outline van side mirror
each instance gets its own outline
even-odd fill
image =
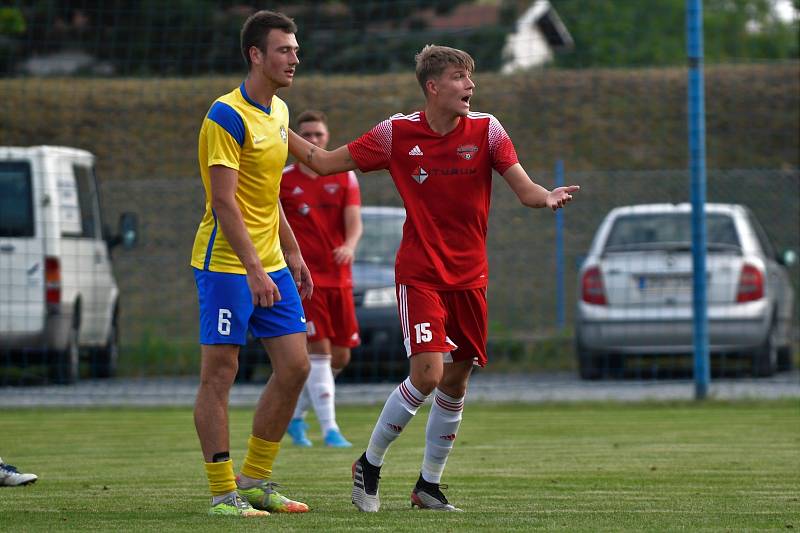
[[[129,212],[125,212],[120,215],[118,226],[118,234],[109,236],[106,240],[110,250],[121,244],[124,249],[131,249],[138,243],[138,217],[135,213]]]
[[[790,249],[787,249],[780,253],[778,258],[778,262],[783,265],[789,267],[794,265],[797,261],[797,255],[795,251]]]
[[[138,243],[138,217],[135,213],[129,212],[125,212],[120,215],[119,224],[119,235],[121,239],[121,243],[125,249],[131,249]]]

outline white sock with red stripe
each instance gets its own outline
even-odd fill
[[[436,389],[426,428],[426,443],[421,473],[424,480],[433,483],[440,483],[443,471],[449,455],[452,450],[462,418],[464,402],[464,397],[458,398],[451,397]]]
[[[335,391],[334,380],[331,367],[331,354],[309,354],[311,369],[304,388],[307,392],[322,430],[322,436],[326,435],[329,430],[339,428],[336,422],[334,401]]]
[[[413,386],[409,377],[392,392],[386,402],[373,431],[366,453],[366,457],[369,463],[375,466],[381,466],[389,446],[400,434],[427,397]]]

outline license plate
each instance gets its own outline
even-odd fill
[[[642,290],[666,291],[679,290],[690,290],[692,285],[692,280],[691,276],[639,276],[639,288]]]

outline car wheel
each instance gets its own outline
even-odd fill
[[[576,340],[575,346],[575,350],[579,368],[579,375],[581,379],[588,380],[596,380],[602,378],[602,373],[597,356],[591,351],[585,348],[581,342]]]
[[[778,359],[777,336],[777,329],[774,324],[770,328],[769,332],[764,342],[759,349],[757,349],[753,355],[752,366],[752,374],[756,377],[768,377],[774,374],[777,368]]]
[[[783,372],[787,371],[791,371],[793,367],[792,349],[791,345],[787,345],[782,347],[778,349],[777,354],[777,371]]]
[[[56,351],[52,361],[50,371],[52,381],[57,384],[72,384],[76,382],[79,376],[80,350],[78,325],[76,324],[70,328],[67,345],[64,349]]]
[[[92,377],[109,378],[115,376],[117,371],[119,356],[119,330],[116,315],[110,326],[108,336],[105,345],[92,353],[91,366]]]

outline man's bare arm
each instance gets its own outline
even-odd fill
[[[352,263],[357,246],[363,232],[363,227],[359,205],[350,205],[345,207],[344,212],[345,240],[343,245],[333,250],[334,259],[337,264],[347,264]]]
[[[317,173],[321,175],[328,175],[357,169],[357,166],[352,157],[346,144],[332,151],[319,148],[301,137],[290,129],[289,132],[289,150],[296,159],[303,164],[309,167]]]
[[[260,259],[248,232],[235,196],[238,182],[238,171],[221,165],[214,165],[209,168],[211,193],[211,203],[223,234],[233,250],[237,254],[245,269],[254,304],[260,306],[272,306],[275,301],[280,300],[280,294],[276,286],[263,269]]]
[[[504,178],[512,190],[517,196],[522,204],[528,207],[539,208],[548,207],[554,210],[564,207],[568,202],[572,200],[572,193],[577,192],[581,187],[574,185],[557,188],[551,191],[533,182],[521,165],[518,163],[508,168],[503,175]]]

